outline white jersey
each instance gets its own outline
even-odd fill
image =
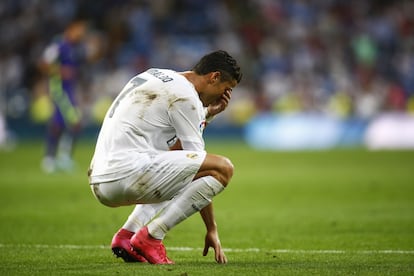
[[[106,115],[98,137],[94,155],[91,164],[90,183],[99,183],[116,180],[129,175],[147,165],[150,157],[162,152],[167,151],[179,138],[184,150],[205,151],[202,135],[205,124],[205,110],[193,85],[183,76],[171,70],[161,69],[150,69],[131,79],[113,102]]]

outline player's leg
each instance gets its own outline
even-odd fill
[[[75,147],[80,130],[80,126],[76,125],[69,128],[62,135],[59,142],[58,149],[57,160],[57,164],[60,169],[64,171],[70,171],[74,169],[75,164],[73,160],[74,147]]]
[[[172,199],[156,219],[149,225],[148,224],[150,234],[155,238],[159,239],[163,239],[167,231],[189,216],[202,209],[210,203],[213,197],[222,191],[229,182],[233,174],[233,165],[227,158],[217,155],[207,154],[206,157],[199,170],[190,184],[183,188],[182,192]]]
[[[64,87],[65,95],[60,101],[60,105],[66,102],[67,104],[63,110],[61,110],[62,118],[64,122],[65,126],[65,132],[61,137],[59,146],[58,151],[58,162],[59,168],[65,171],[69,171],[73,169],[74,165],[73,157],[74,147],[81,129],[81,117],[75,95],[75,91],[70,87]],[[63,100],[64,98],[67,102]]]
[[[205,159],[196,175],[195,174],[194,180],[206,176],[212,176],[218,181],[225,187],[227,186],[231,179],[233,175],[234,167],[230,160],[228,158],[218,155],[211,154],[207,154]]]
[[[140,255],[130,250],[129,240],[132,234],[145,225],[167,204],[169,200],[177,194],[183,187],[191,182],[199,169],[205,157],[205,152],[193,152],[178,151],[174,152],[167,152],[151,159],[151,163],[144,165],[147,169],[143,171],[139,168],[136,173],[113,182],[96,184],[90,185],[95,196],[102,204],[113,207],[128,205],[139,203],[148,203],[144,205],[137,205],[125,224],[115,235],[112,241],[112,250],[117,256],[121,257],[126,261],[143,261]],[[166,256],[163,262],[168,263],[172,263]],[[142,160],[148,160],[151,158],[145,158]]]
[[[155,204],[140,204],[136,205],[133,211],[129,216],[127,220],[123,226],[117,232],[113,237],[111,244],[112,251],[117,257],[121,257],[125,262],[147,262],[147,260],[142,256],[138,254],[131,248],[130,241],[131,237],[140,229],[150,221],[168,202],[168,201]]]
[[[227,158],[217,155],[207,154],[197,173],[194,178],[195,180],[187,185],[172,199],[168,203],[162,210],[158,216],[131,238],[131,243],[135,250],[141,253],[150,263],[168,263],[165,250],[161,242],[167,232],[176,225],[185,219],[207,206],[211,201],[213,197],[220,193],[229,182],[233,174],[233,166]]]
[[[138,204],[128,218],[128,219],[121,229],[118,230],[113,237],[111,244],[112,252],[118,257],[122,258],[126,262],[147,262],[147,260],[132,249],[130,242],[131,237],[135,234],[135,232],[141,228],[151,220],[159,211],[166,203],[162,203],[154,204],[148,204],[144,205]]]
[[[188,217],[204,208],[211,202],[212,198],[221,192],[229,182],[233,173],[233,166],[227,158],[217,155],[207,154],[207,155],[193,181],[188,185],[175,197],[166,205],[157,218],[148,225],[149,232],[154,238],[163,239],[167,231]]]
[[[169,151],[152,157],[147,156],[142,158],[144,164],[137,165],[136,173],[133,173],[116,181],[101,183],[95,183],[91,185],[92,191],[97,199],[103,204],[110,207],[128,206],[135,204],[147,204],[158,203],[170,200],[175,196],[187,185],[193,180],[196,175],[206,156],[206,152],[180,151]]]
[[[136,232],[144,226],[160,212],[160,210],[168,204],[168,201],[152,204],[137,204],[132,212],[129,216],[127,220],[122,227],[122,228],[132,232]]]
[[[233,172],[233,167],[229,160],[223,157],[209,154],[206,158],[206,152],[170,151],[155,157],[145,171],[126,177],[118,181],[92,185],[92,189],[98,200],[105,205],[114,207],[136,203],[151,203],[160,202],[172,199],[168,204],[171,208],[164,208],[160,215],[162,219],[151,226],[152,235],[159,238],[164,236],[167,231],[182,220],[208,205],[212,197],[222,191],[229,181]],[[148,246],[161,252],[161,259],[151,259],[151,256],[145,255],[153,263],[171,263],[165,253],[165,249],[160,239]],[[142,228],[145,232],[147,227]],[[195,210],[192,206],[197,206]],[[166,209],[170,211],[164,213]]]
[[[48,124],[47,129],[45,141],[45,153],[44,157],[42,161],[42,167],[45,172],[50,173],[54,172],[56,169],[56,156],[59,142],[63,132],[64,128],[64,124],[63,119],[59,111],[55,108],[54,114],[52,116]]]

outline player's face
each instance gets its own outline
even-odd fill
[[[207,87],[204,93],[200,93],[200,98],[203,103],[204,106],[207,106],[223,97],[231,98],[231,90],[235,87],[237,82],[233,82],[229,81],[223,82],[218,81],[217,83],[211,84]]]
[[[232,89],[236,86],[237,82],[236,80],[231,80],[233,81],[218,81],[212,84],[209,93],[208,92],[210,100],[211,99],[210,103],[215,101],[222,97],[226,92],[226,91],[231,93]]]
[[[75,22],[71,27],[69,33],[70,38],[73,42],[77,43],[83,40],[86,34],[86,24],[83,22]]]
[[[221,80],[221,73],[217,71],[218,72],[212,72],[205,76],[205,84],[200,87],[198,91],[200,99],[205,107],[215,102],[221,99],[219,98],[224,98],[228,100],[231,96],[231,92],[233,88],[237,85],[237,80]]]

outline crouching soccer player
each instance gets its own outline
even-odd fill
[[[102,204],[112,207],[137,205],[123,226],[114,236],[111,244],[114,254],[128,262],[148,262],[154,264],[171,264],[162,241],[168,231],[176,225],[195,213],[199,211],[207,229],[203,254],[207,255],[210,246],[215,250],[215,260],[219,263],[226,263],[227,259],[221,246],[213,212],[212,199],[222,191],[229,183],[233,174],[233,166],[229,159],[223,156],[206,153],[202,132],[207,123],[217,114],[225,110],[231,98],[232,89],[240,82],[242,75],[236,61],[226,51],[216,51],[202,57],[191,71],[180,72],[164,69],[150,69],[132,78],[126,85],[114,101],[106,115],[100,131],[88,174],[92,192]]]

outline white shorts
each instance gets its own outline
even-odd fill
[[[136,204],[157,203],[172,199],[175,196],[187,185],[192,182],[195,175],[198,171],[206,156],[206,152],[199,152],[191,151],[178,150],[174,151],[169,151],[152,157],[150,163],[145,170],[140,170],[130,175],[119,180],[95,184],[91,184],[91,189],[95,196],[102,204],[112,207]]]

